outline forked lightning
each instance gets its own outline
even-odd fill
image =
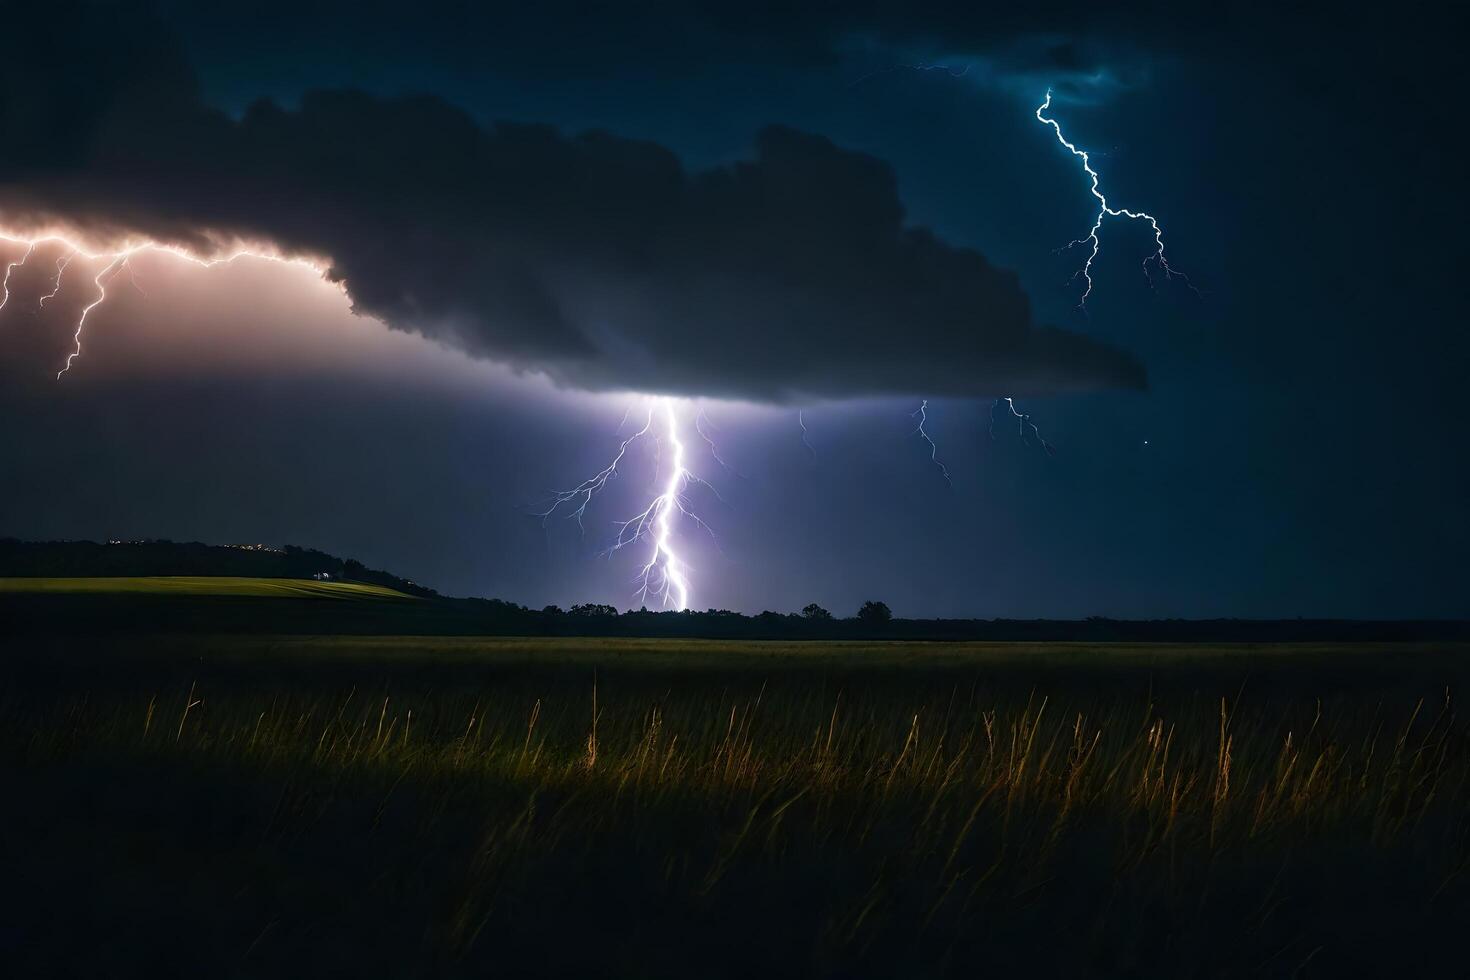
[[[1101,248],[1100,229],[1106,217],[1123,217],[1147,222],[1153,233],[1155,248],[1143,261],[1143,269],[1146,277],[1153,283],[1150,263],[1154,263],[1168,279],[1179,278],[1198,295],[1198,291],[1184,274],[1173,269],[1166,256],[1161,227],[1155,217],[1145,212],[1111,207],[1100,188],[1100,176],[1090,163],[1089,153],[1079,148],[1065,137],[1059,124],[1055,119],[1043,114],[1050,110],[1052,103],[1052,92],[1048,89],[1044,101],[1035,111],[1036,118],[1055,132],[1058,140],[1070,153],[1079,158],[1090,181],[1090,193],[1098,201],[1099,209],[1087,236],[1070,242],[1064,249],[1088,245],[1088,255],[1082,268],[1077,273],[1086,283],[1078,305],[1083,310],[1093,289],[1092,268]]]
[[[1,289],[4,295],[0,300],[1,311],[10,300],[10,280],[14,269],[23,267],[40,246],[54,246],[60,249],[51,290],[38,298],[38,307],[44,307],[46,301],[55,298],[61,290],[64,273],[75,259],[105,263],[92,279],[97,294],[79,313],[73,333],[74,346],[57,375],[58,380],[69,371],[74,361],[82,353],[82,338],[87,316],[107,299],[107,285],[125,268],[131,269],[128,263],[133,256],[146,252],[164,253],[202,267],[221,265],[246,257],[263,259],[279,263],[305,266],[320,276],[325,274],[326,266],[305,258],[283,256],[270,251],[241,248],[221,255],[201,255],[179,246],[147,240],[112,250],[89,249],[62,235],[50,233],[32,237],[0,228],[0,241],[25,246],[26,250],[20,258],[7,264]]]
[[[714,537],[710,526],[691,509],[688,493],[691,484],[699,484],[718,498],[718,492],[690,469],[681,435],[681,421],[674,397],[657,396],[647,399],[642,427],[622,441],[609,465],[571,489],[552,492],[549,506],[539,514],[545,524],[557,515],[576,520],[581,528],[589,505],[618,474],[631,446],[645,439],[653,441],[658,450],[663,477],[661,489],[642,511],[627,519],[615,522],[615,539],[604,552],[607,556],[645,540],[651,548],[636,577],[635,597],[644,605],[651,597],[664,607],[682,611],[690,607],[691,569],[677,549],[676,526],[682,519]],[[728,469],[701,423],[702,413],[695,415],[694,428],[709,447],[712,458]]]

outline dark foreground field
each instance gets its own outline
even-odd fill
[[[1470,732],[1457,705],[1469,677],[1465,647],[1146,647],[775,644],[412,638],[41,637],[5,640],[0,696],[1,972],[11,976],[927,976],[1142,977],[1466,975],[1463,927],[1470,918]]]

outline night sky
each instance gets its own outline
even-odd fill
[[[630,607],[645,547],[599,556],[661,483],[651,446],[639,444],[583,520],[539,519],[549,494],[598,472],[640,423],[647,393],[678,396],[695,483],[687,497],[711,530],[681,529],[694,607],[792,611],[814,600],[842,614],[875,597],[907,617],[1470,616],[1464,236],[1458,35],[1435,8],[1209,15],[1169,7],[844,5],[642,4],[635,13],[575,6],[265,2],[246,5],[0,4],[0,233],[0,263],[20,261],[26,236],[53,229],[100,248],[145,237],[203,253],[239,240],[312,260],[331,272],[249,258],[205,269],[153,252],[133,259],[87,318],[81,357],[56,381],[104,260],[76,259],[43,309],[62,250],[46,245],[13,270],[0,320],[0,536],[295,543],[357,558],[452,594],[495,596],[534,606],[592,601]],[[1085,312],[1075,278],[1095,209],[1080,164],[1032,114],[1049,89],[1066,136],[1089,151],[1110,202],[1158,217],[1171,261],[1198,289],[1139,268],[1153,246],[1146,226],[1109,219]],[[1012,395],[1054,453],[1004,415],[991,427],[994,398]],[[944,479],[911,416],[923,401]]]

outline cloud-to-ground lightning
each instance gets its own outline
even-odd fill
[[[921,401],[920,407],[910,416],[919,419],[915,431],[929,447],[931,461],[938,469],[947,484],[953,486],[949,471],[945,465],[937,456],[937,446],[926,429],[927,417],[927,399]]]
[[[1052,92],[1048,89],[1045,99],[1035,112],[1037,120],[1053,129],[1059,142],[1072,154],[1081,160],[1085,172],[1089,177],[1091,194],[1098,201],[1099,209],[1087,236],[1070,242],[1064,249],[1089,245],[1089,253],[1082,268],[1077,273],[1086,283],[1077,307],[1085,310],[1087,301],[1093,288],[1092,268],[1101,248],[1100,229],[1106,217],[1123,217],[1147,222],[1153,231],[1155,250],[1143,259],[1143,272],[1152,284],[1153,279],[1149,267],[1152,262],[1170,279],[1179,278],[1198,296],[1198,291],[1184,274],[1173,268],[1167,259],[1161,227],[1156,218],[1149,213],[1110,206],[1100,187],[1100,175],[1091,165],[1088,152],[1079,148],[1065,137],[1059,124],[1055,119],[1043,114],[1050,110],[1052,103]]]
[[[321,277],[326,274],[326,265],[308,258],[283,256],[269,250],[241,247],[217,255],[201,254],[180,246],[151,240],[137,242],[113,249],[90,249],[64,235],[51,233],[30,236],[0,228],[0,241],[27,248],[22,257],[7,264],[3,282],[4,298],[0,300],[0,309],[4,308],[10,297],[9,280],[14,269],[24,265],[37,248],[44,245],[55,245],[62,249],[50,292],[39,297],[38,308],[61,291],[64,272],[77,257],[87,261],[105,263],[92,279],[98,295],[82,309],[75,323],[73,333],[74,346],[57,376],[58,380],[67,373],[81,352],[83,331],[89,314],[106,300],[108,283],[126,267],[131,273],[130,258],[147,251],[165,254],[205,268],[229,263],[241,258],[256,258],[280,263],[305,266]]]
[[[663,488],[637,516],[616,523],[616,536],[607,554],[643,541],[651,542],[652,550],[639,572],[637,594],[642,602],[652,596],[668,608],[688,609],[692,585],[688,561],[677,551],[676,526],[682,518],[714,536],[708,524],[691,510],[687,494],[691,484],[700,484],[718,498],[718,491],[690,469],[681,435],[681,422],[674,398],[650,397],[643,427],[622,441],[611,464],[571,490],[554,493],[552,505],[542,516],[547,519],[564,509],[581,524],[590,501],[614,477],[630,446],[642,438],[653,438],[668,457]],[[0,309],[10,300],[10,275],[44,245],[61,249],[48,292],[39,297],[40,305],[60,294],[67,270],[77,259],[101,265],[91,278],[96,294],[78,313],[72,332],[73,345],[56,377],[61,380],[82,352],[83,335],[90,315],[107,300],[109,284],[126,269],[131,274],[130,259],[144,252],[167,254],[202,267],[212,267],[247,257],[304,266],[323,277],[327,263],[303,257],[281,255],[266,248],[240,248],[216,254],[201,253],[176,245],[147,239],[115,248],[91,248],[62,233],[29,235],[0,227],[0,241],[26,250],[22,256],[7,263],[0,286],[4,291]],[[701,414],[692,425],[721,466],[727,466],[707,430],[708,420]]]
[[[678,435],[678,425],[671,398],[660,398],[657,406],[666,428],[665,436],[672,451],[664,490],[641,514],[620,524],[615,549],[636,541],[647,534],[653,541],[653,551],[640,571],[640,600],[645,602],[651,590],[661,598],[662,603],[681,611],[689,607],[689,583],[681,560],[673,549],[673,513],[687,514],[683,497],[690,475],[685,463],[683,444]]]
[[[636,578],[635,596],[645,605],[651,596],[665,607],[680,611],[690,608],[691,572],[688,561],[679,554],[676,543],[676,524],[683,518],[714,537],[710,526],[691,509],[687,493],[692,483],[705,487],[717,496],[715,489],[690,469],[681,435],[680,417],[675,399],[665,396],[649,397],[642,427],[621,442],[610,464],[573,488],[552,492],[549,506],[539,514],[545,524],[558,515],[574,519],[585,529],[584,519],[589,504],[616,476],[632,445],[647,438],[655,443],[660,455],[659,469],[664,469],[662,488],[646,507],[629,519],[615,521],[615,538],[604,554],[610,555],[644,540],[652,547]],[[694,428],[708,444],[715,459],[725,466],[696,416]]]

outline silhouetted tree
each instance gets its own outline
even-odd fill
[[[573,605],[570,609],[571,615],[584,616],[595,616],[616,617],[619,613],[614,606],[603,604],[584,603]]]
[[[829,621],[833,619],[832,614],[826,609],[815,603],[810,603],[802,609],[801,614],[806,620]]]
[[[880,601],[868,601],[863,603],[858,612],[857,617],[864,625],[871,627],[881,627],[887,625],[892,619],[891,609],[884,603]]]

